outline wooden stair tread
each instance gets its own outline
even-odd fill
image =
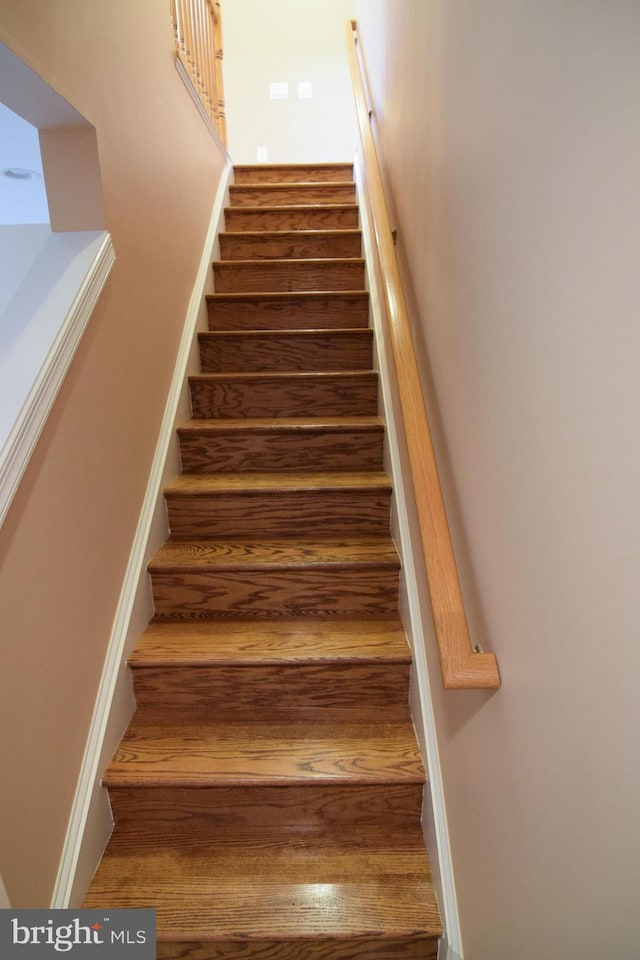
[[[353,540],[334,540],[330,539],[314,542],[294,541],[282,539],[250,542],[168,541],[161,547],[150,562],[148,569],[152,572],[178,572],[182,570],[203,570],[220,568],[228,571],[245,569],[264,570],[302,568],[325,568],[386,566],[392,569],[399,568],[399,559],[392,540],[388,538],[368,538]]]
[[[232,722],[171,726],[144,722],[144,712],[135,715],[106,771],[103,783],[107,786],[173,785],[177,786],[282,785],[306,783],[383,783],[424,782],[424,771],[411,722],[377,723],[370,721],[363,723],[300,722],[290,721],[280,723]]]
[[[266,291],[256,292],[252,291],[226,292],[219,292],[206,295],[207,301],[212,303],[219,302],[267,301],[295,304],[307,301],[336,300],[340,301],[344,299],[362,301],[368,301],[368,292],[361,290],[348,290],[334,291],[328,290],[326,291]]]
[[[178,428],[179,434],[223,433],[223,434],[240,432],[270,433],[274,431],[301,433],[320,432],[327,429],[339,432],[349,432],[355,428],[359,430],[377,432],[385,426],[379,416],[328,416],[326,417],[282,417],[209,419],[192,419],[181,424]]]
[[[333,266],[355,265],[364,266],[365,262],[363,257],[345,257],[333,258],[297,258],[293,259],[281,258],[275,258],[259,260],[251,259],[225,260],[216,260],[212,262],[214,268],[218,267],[231,268],[243,267],[252,268],[268,268],[272,266],[280,266],[294,269],[298,266],[305,268],[312,266],[316,266],[321,269],[328,269]]]
[[[285,941],[298,951],[285,956],[307,958],[304,940],[338,938],[350,949],[350,940],[365,937],[385,943],[402,938],[437,938],[442,932],[422,838],[419,830],[390,831],[384,828],[365,830],[360,839],[344,833],[267,832],[228,837],[202,827],[188,833],[152,835],[149,843],[137,841],[130,831],[116,829],[84,907],[156,906],[158,941],[246,942],[249,949],[252,941]],[[374,953],[344,953],[366,959]]]
[[[402,663],[410,662],[411,658],[403,628],[399,621],[348,621],[342,622],[298,620],[276,624],[268,621],[247,623],[242,621],[191,623],[150,623],[128,660],[130,667],[175,665],[208,666],[214,664],[308,664],[329,661],[345,663],[371,662]]]
[[[350,182],[353,178],[353,161],[335,161],[334,162],[318,163],[311,162],[290,164],[271,163],[249,164],[240,164],[234,165],[235,182],[264,182],[265,178],[277,177],[276,182],[299,182],[300,180],[317,182],[319,178],[329,178],[333,183],[337,180]]]
[[[342,238],[350,236],[361,237],[362,233],[360,229],[356,228],[339,229],[335,228],[304,228],[297,230],[284,229],[280,230],[270,228],[262,230],[248,230],[244,231],[232,230],[221,231],[218,235],[220,239],[239,239],[243,240],[250,239],[303,239],[307,237],[312,238]],[[277,210],[281,212],[283,208],[278,206]],[[249,208],[241,208],[245,210]]]
[[[274,382],[287,380],[324,382],[322,381],[359,379],[364,380],[377,379],[377,373],[372,370],[343,370],[326,372],[318,371],[283,371],[271,372],[267,371],[249,372],[196,373],[189,376],[190,382],[230,382],[237,380],[252,382]]]
[[[266,491],[284,492],[321,490],[326,491],[347,489],[352,490],[391,489],[391,482],[384,472],[333,472],[311,473],[284,472],[218,474],[214,473],[182,474],[165,487],[165,494],[172,496],[184,496],[189,497],[208,496],[217,492],[241,492],[249,495]]]
[[[286,329],[270,329],[266,330],[256,329],[234,330],[217,329],[213,331],[203,331],[198,334],[199,339],[218,340],[232,339],[253,340],[275,340],[285,338],[296,339],[313,339],[323,335],[333,339],[346,339],[355,338],[370,339],[373,335],[372,329],[367,327],[357,328],[333,328],[309,327],[307,328],[290,330]]]
[[[337,202],[329,204],[309,202],[311,203],[292,203],[285,205],[271,205],[267,203],[262,204],[246,205],[239,207],[226,207],[224,212],[239,213],[277,213],[303,211],[307,212],[316,210],[323,213],[334,210],[339,211],[358,211],[358,205],[354,202]],[[252,187],[264,186],[264,184],[253,184]],[[296,186],[299,184],[290,184],[286,186]]]
[[[293,181],[287,181],[265,182],[258,180],[230,184],[235,188],[239,187],[243,190],[250,190],[257,187],[262,188],[266,187],[273,188],[275,192],[281,190],[286,191],[293,187],[325,187],[329,188],[337,186],[342,187],[354,187],[353,180],[340,180],[342,179],[320,181],[311,179],[309,180],[298,179]]]

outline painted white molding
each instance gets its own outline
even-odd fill
[[[115,256],[110,234],[105,233],[98,250],[62,323],[58,332],[9,434],[0,454],[0,526],[4,519],[32,454],[94,308],[110,272]]]
[[[224,150],[227,160],[219,185],[198,271],[188,307],[173,374],[147,486],[121,590],[83,758],[51,904],[51,908],[65,908],[69,906],[92,799],[100,778],[100,762],[117,683],[124,673],[122,669],[129,626],[133,616],[139,581],[144,575],[148,545],[157,509],[163,498],[163,474],[171,443],[175,441],[176,418],[192,348],[197,336],[198,320],[204,297],[207,280],[211,273],[212,253],[223,214],[232,165]]]
[[[220,151],[224,155],[228,157],[227,150],[210,116],[201,100],[198,92],[190,76],[180,58],[177,55],[175,61],[177,70],[203,120]]]
[[[425,624],[430,622],[426,587],[420,588],[416,562],[421,550],[417,529],[409,523],[409,504],[413,497],[411,478],[403,468],[399,435],[403,430],[395,421],[392,387],[395,377],[388,341],[384,334],[384,301],[375,265],[378,257],[374,230],[365,187],[361,156],[358,152],[354,166],[358,195],[372,317],[376,335],[376,347],[396,510],[398,531],[411,637],[415,681],[418,689],[420,715],[414,718],[428,772],[428,788],[425,795],[430,801],[436,851],[429,849],[431,845],[426,837],[445,933],[439,946],[439,955],[445,960],[462,960],[462,944],[437,737],[426,652]]]
[[[9,909],[11,906],[5,886],[1,876],[0,877],[0,909]]]

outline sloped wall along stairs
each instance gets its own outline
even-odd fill
[[[220,240],[221,260],[213,264],[216,292],[209,300],[210,332],[200,335],[202,372],[190,378],[193,418],[179,429],[183,472],[166,490],[171,535],[149,565],[156,614],[130,658],[138,708],[104,777],[116,820],[114,832],[85,900],[87,907],[156,907],[159,958],[299,960],[435,958],[441,927],[420,825],[424,773],[408,708],[410,654],[398,615],[399,560],[390,533],[391,483],[383,471],[383,439],[354,185],[350,165],[320,166],[238,167]]]

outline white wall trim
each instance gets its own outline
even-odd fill
[[[106,233],[93,261],[64,320],[10,433],[0,455],[0,526],[4,519],[32,454],[94,308],[110,272],[115,256],[110,234]]]
[[[176,68],[204,122],[222,154],[228,156],[226,148],[208,112],[205,107],[191,78],[180,58],[176,55]]]
[[[148,542],[157,505],[162,496],[163,473],[170,446],[175,437],[176,415],[186,375],[189,358],[197,332],[197,325],[207,280],[211,272],[212,252],[223,212],[232,166],[228,157],[216,196],[200,263],[189,304],[147,487],[122,586],[83,758],[51,904],[52,908],[65,908],[69,906],[93,793],[100,778],[99,765],[111,708],[123,659],[128,630],[134,608],[139,580],[144,571]]]
[[[394,408],[391,385],[393,360],[386,348],[387,342],[382,330],[384,312],[382,292],[379,288],[376,269],[377,247],[365,190],[361,155],[357,154],[354,166],[359,198],[360,216],[366,260],[372,319],[376,333],[376,346],[396,509],[402,566],[412,638],[414,668],[420,703],[420,716],[413,719],[423,727],[418,735],[424,750],[427,769],[437,860],[432,866],[445,932],[439,953],[443,960],[462,960],[462,944],[440,761],[426,652],[425,615],[415,560],[421,547],[418,536],[409,523],[408,499],[413,496],[410,478],[402,468],[399,433],[403,429],[394,422]],[[435,851],[429,850],[432,860]]]

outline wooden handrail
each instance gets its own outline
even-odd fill
[[[495,689],[501,685],[496,656],[472,647],[424,400],[418,367],[378,159],[370,123],[371,119],[357,49],[357,25],[355,21],[347,21],[347,47],[364,163],[365,177],[379,262],[409,459],[443,684],[450,689],[478,688]]]
[[[220,0],[171,0],[171,10],[175,42],[176,56],[187,74],[201,103],[226,146],[226,124],[222,77],[222,38]]]

